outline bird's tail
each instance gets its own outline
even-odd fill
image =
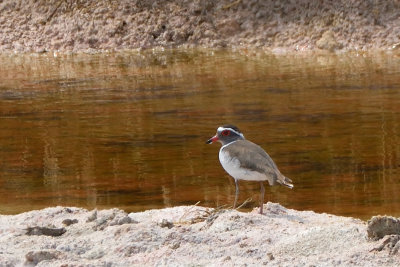
[[[287,187],[291,189],[294,187],[292,180],[285,176],[281,174],[279,175],[278,176],[277,183],[278,181],[278,183]]]

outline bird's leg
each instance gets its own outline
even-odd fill
[[[239,180],[235,179],[235,185],[236,189],[235,194],[235,198],[233,206],[233,209],[237,208],[236,207],[238,197],[239,193],[239,190],[238,181]]]
[[[260,214],[263,214],[263,205],[264,197],[265,189],[263,183],[263,181],[260,181],[261,188],[260,193]]]

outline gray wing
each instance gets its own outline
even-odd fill
[[[290,179],[282,175],[278,169],[276,165],[270,156],[259,146],[247,140],[239,140],[234,142],[229,145],[229,152],[230,156],[238,158],[240,154],[240,163],[241,167],[252,169],[258,172],[263,173],[266,175],[270,185],[273,185],[277,182],[291,188],[293,186]]]
[[[240,166],[248,169],[252,169],[258,172],[263,173],[266,175],[271,185],[275,184],[277,177],[277,171],[279,172],[276,165],[268,154],[259,146],[249,141],[245,140],[240,140],[235,142],[234,142],[229,145],[229,152],[230,156],[236,158],[240,158]]]

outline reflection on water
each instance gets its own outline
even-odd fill
[[[246,137],[264,147],[274,159],[283,173],[294,180],[295,187],[292,191],[282,187],[267,187],[265,201],[278,202],[291,208],[367,218],[376,214],[400,215],[399,147],[400,119],[400,57],[396,55],[361,56],[354,54],[337,55],[279,56],[241,52],[172,50],[114,54],[54,56],[50,55],[9,55],[0,57],[0,213],[14,213],[55,205],[95,208],[118,207],[131,211],[195,203],[200,200],[202,205],[214,207],[233,203],[234,183],[218,163],[219,145],[204,145],[220,124],[233,123],[240,127]],[[247,209],[257,206],[259,183],[241,182],[241,201],[253,197]]]

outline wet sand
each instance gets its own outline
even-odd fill
[[[0,52],[44,52],[48,51],[73,52],[88,52],[133,49],[142,49],[158,47],[198,47],[257,48],[274,52],[327,50],[332,51],[363,50],[392,50],[400,47],[400,1],[314,1],[310,0],[296,1],[265,1],[261,0],[249,1],[240,0],[224,1],[199,0],[193,1],[180,0],[166,1],[131,1],[127,0],[109,1],[60,1],[56,0],[20,1],[5,0],[0,3]]]

